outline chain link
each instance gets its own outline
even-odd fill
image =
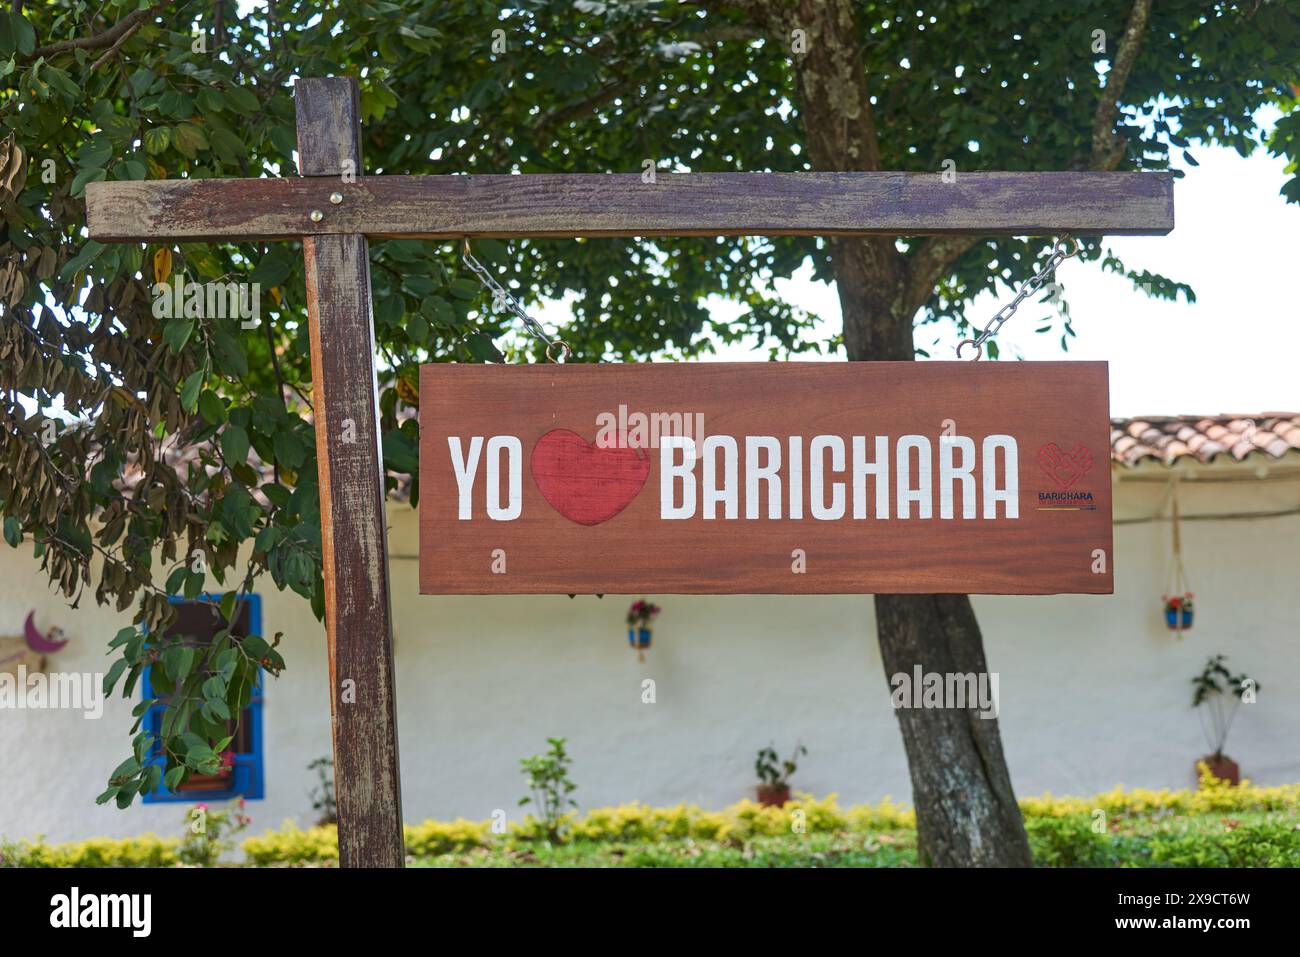
[[[1021,303],[1031,295],[1039,290],[1062,262],[1079,254],[1081,247],[1078,241],[1067,235],[1056,242],[1046,264],[1019,289],[1014,299],[1002,307],[981,332],[973,339],[965,339],[957,344],[956,355],[960,360],[964,346],[975,346],[975,351],[971,361],[978,361],[982,356],[984,343],[996,336],[1002,326],[1016,311]]]
[[[545,355],[550,362],[561,362],[568,359],[572,353],[570,347],[562,340],[550,338],[539,323],[529,315],[525,308],[505,287],[501,285],[484,265],[474,257],[470,249],[470,240],[465,238],[463,250],[463,262],[492,295],[495,308],[508,310],[520,319],[528,333],[546,345]],[[558,348],[563,358],[557,359],[555,353]]]

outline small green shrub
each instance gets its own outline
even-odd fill
[[[96,838],[85,841],[50,845],[40,840],[0,845],[0,867],[57,868],[129,868],[172,867],[178,863],[177,851],[179,843],[176,839],[160,838],[152,833],[124,839]]]
[[[1114,842],[1109,833],[1097,833],[1093,830],[1091,818],[1079,816],[1030,818],[1025,821],[1033,858],[1037,865],[1048,867],[1105,867],[1116,866],[1120,863]]]
[[[248,837],[242,842],[241,847],[251,864],[262,867],[280,865],[286,866],[327,865],[336,864],[339,858],[337,825],[322,825],[303,830],[288,821],[279,831],[267,831],[263,835]]]

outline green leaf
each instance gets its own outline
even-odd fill
[[[188,567],[183,563],[175,568],[169,575],[166,581],[165,588],[169,595],[175,595],[179,593],[183,586],[185,578],[189,574]]]
[[[213,331],[211,343],[213,358],[218,369],[223,373],[233,378],[240,379],[248,374],[248,360],[241,343],[237,340],[223,327],[219,327]]]
[[[118,766],[114,770],[110,775],[110,779],[114,779],[138,774],[140,770],[140,762],[133,756],[124,761]]]
[[[278,508],[286,508],[290,503],[293,494],[285,487],[269,481],[261,486],[261,490],[270,502]]]
[[[273,525],[269,525],[261,530],[255,539],[254,550],[258,552],[265,553],[275,546],[282,538],[283,532],[280,527]]]
[[[225,90],[225,99],[234,110],[244,115],[252,115],[259,109],[260,102],[257,96],[251,91],[243,87],[230,87]]]
[[[233,424],[228,424],[222,431],[220,441],[223,456],[228,465],[246,462],[250,446],[250,441],[247,432],[242,428]]]
[[[247,151],[242,140],[230,131],[219,128],[213,128],[210,138],[212,148],[224,162],[235,163],[247,157]]]
[[[184,123],[175,127],[172,135],[175,147],[181,154],[191,159],[196,158],[199,151],[208,149],[208,138],[199,126],[189,123]]]
[[[101,135],[96,135],[84,141],[76,153],[78,164],[84,169],[101,167],[106,163],[113,153],[113,144],[107,136]]]
[[[12,547],[16,547],[23,541],[23,534],[20,520],[14,516],[6,516],[4,520],[3,533],[6,543]]]
[[[382,439],[383,461],[385,469],[408,474],[416,474],[419,470],[418,452],[411,439],[399,431],[394,430],[384,434]]]
[[[205,421],[212,425],[220,425],[226,421],[227,415],[225,404],[215,392],[206,388],[200,395],[198,405],[199,413]]]
[[[268,643],[262,637],[255,635],[249,635],[244,638],[241,643],[245,654],[256,661],[260,661],[266,654],[270,647]]]
[[[291,254],[286,247],[280,245],[271,247],[267,254],[263,256],[249,276],[249,281],[259,283],[265,286],[274,286],[282,284],[290,275],[292,270],[294,261]]]
[[[36,36],[34,28],[22,13],[12,14],[12,26],[16,49],[19,54],[24,56],[29,55],[34,51]]]
[[[180,682],[176,676],[186,649],[179,645],[173,645],[164,652],[161,659],[165,675],[179,687]]]
[[[412,273],[405,276],[402,281],[402,287],[404,291],[418,298],[431,294],[437,287],[433,280],[425,274]]]
[[[164,785],[167,790],[174,792],[183,782],[187,769],[182,765],[177,765],[166,772],[164,779]]]
[[[422,312],[418,312],[411,315],[407,320],[405,328],[413,344],[422,346],[428,344],[430,329],[428,322]]]
[[[77,173],[73,180],[71,187],[72,194],[79,197],[83,195],[85,186],[88,182],[97,182],[106,179],[107,173],[104,169],[96,167],[84,169]]]
[[[189,646],[184,646],[179,649],[178,659],[176,663],[176,668],[175,679],[178,686],[182,685],[189,674],[194,664],[197,654],[197,650]]]
[[[489,338],[481,333],[474,333],[465,340],[470,352],[479,360],[485,362],[504,362],[504,357]]]
[[[306,460],[306,450],[295,434],[285,428],[278,429],[273,438],[273,446],[275,458],[277,463],[292,470],[298,470]]]
[[[205,372],[202,368],[189,375],[182,386],[180,397],[183,408],[188,412],[194,412],[205,377]]]
[[[233,622],[235,614],[238,597],[238,592],[233,590],[224,593],[220,601],[220,611],[222,616],[226,622]]]
[[[480,285],[472,279],[460,278],[452,282],[450,286],[450,292],[455,297],[464,300],[468,300],[476,298],[480,291]]]
[[[432,322],[442,327],[451,328],[457,326],[456,315],[450,303],[440,297],[429,297],[421,304],[421,313]]]
[[[143,141],[146,152],[152,155],[156,155],[165,151],[171,142],[171,129],[166,126],[156,126],[145,131]]]
[[[172,355],[179,354],[188,340],[195,326],[195,320],[181,316],[177,316],[167,320],[164,326],[162,338]]]
[[[118,658],[112,665],[109,670],[104,676],[102,683],[102,689],[105,697],[110,696],[116,683],[122,674],[126,670],[128,663],[124,658]]]
[[[202,89],[196,95],[195,100],[200,109],[208,113],[219,113],[225,108],[226,100],[220,91],[210,86]]]

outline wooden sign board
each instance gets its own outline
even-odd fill
[[[1113,592],[1107,364],[1096,362],[883,362],[875,363],[703,363],[623,365],[425,365],[421,371],[420,587],[425,594],[637,593],[983,593],[998,594],[1109,593]]]

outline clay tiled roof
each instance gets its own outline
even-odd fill
[[[1112,420],[1111,439],[1112,460],[1119,465],[1134,466],[1148,458],[1167,466],[1186,458],[1207,464],[1221,455],[1238,462],[1253,454],[1273,459],[1295,454],[1300,459],[1300,413],[1264,413],[1251,415],[1148,417]]]

